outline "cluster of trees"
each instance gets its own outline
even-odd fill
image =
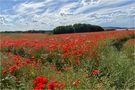
[[[101,27],[96,25],[86,24],[82,24],[78,23],[80,24],[69,25],[65,26],[59,26],[53,29],[53,34],[60,34],[69,33],[73,33],[86,32],[92,32],[103,31],[105,30]]]

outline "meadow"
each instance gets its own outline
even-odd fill
[[[56,35],[40,34],[29,34],[31,33],[23,34],[1,34],[0,45],[0,66],[1,64],[0,73],[0,86],[2,90],[6,90],[10,89],[15,90],[134,90],[135,88],[135,47],[134,49],[135,43],[135,30],[123,30],[121,31],[111,31],[97,32],[85,33],[63,34]]]

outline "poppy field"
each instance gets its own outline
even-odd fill
[[[135,47],[134,49],[135,43],[135,30],[123,30],[121,31],[112,31],[96,32],[86,33],[64,34],[55,35],[41,34],[29,34],[31,33],[23,34],[1,34],[0,47],[0,66],[1,64],[0,73],[0,78],[1,76],[0,85],[1,89],[4,90],[10,89],[17,90],[127,90],[131,90],[135,89]]]

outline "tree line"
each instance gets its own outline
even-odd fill
[[[1,31],[0,33],[39,33],[54,34],[61,34],[74,33],[89,32],[94,32],[103,31],[105,30],[101,27],[96,25],[86,24],[82,24],[78,23],[78,24],[69,25],[65,26],[59,26],[55,28],[52,30],[46,30],[48,31],[44,30],[34,30],[20,31]]]
[[[47,31],[43,30],[28,30],[26,31],[1,31],[0,33],[42,33],[51,34],[54,33],[50,30]]]
[[[69,25],[65,26],[59,26],[53,29],[53,34],[60,34],[73,33],[87,32],[94,32],[103,31],[105,30],[101,27],[96,25],[86,24],[82,24],[78,23],[80,24]]]

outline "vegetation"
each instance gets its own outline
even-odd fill
[[[25,31],[4,31],[0,32],[1,33],[43,33],[52,34],[52,31],[50,30],[29,30]]]
[[[135,36],[135,31],[107,31],[105,32],[96,32],[88,33],[68,34],[54,35],[40,34],[13,34],[15,35],[7,34],[2,34],[1,36],[2,38],[0,42],[1,43],[0,52],[1,57],[0,59],[2,68],[0,68],[0,85],[1,89],[5,89],[6,90],[10,89],[15,90],[46,90],[46,89],[51,90],[81,90],[135,90],[135,58],[134,51],[135,39],[134,34]]]
[[[57,26],[59,27],[54,28],[53,33],[56,34],[61,34],[70,33],[74,33],[87,32],[93,32],[104,31],[104,29],[102,27],[94,25],[88,24],[75,24],[73,25],[61,26]]]

